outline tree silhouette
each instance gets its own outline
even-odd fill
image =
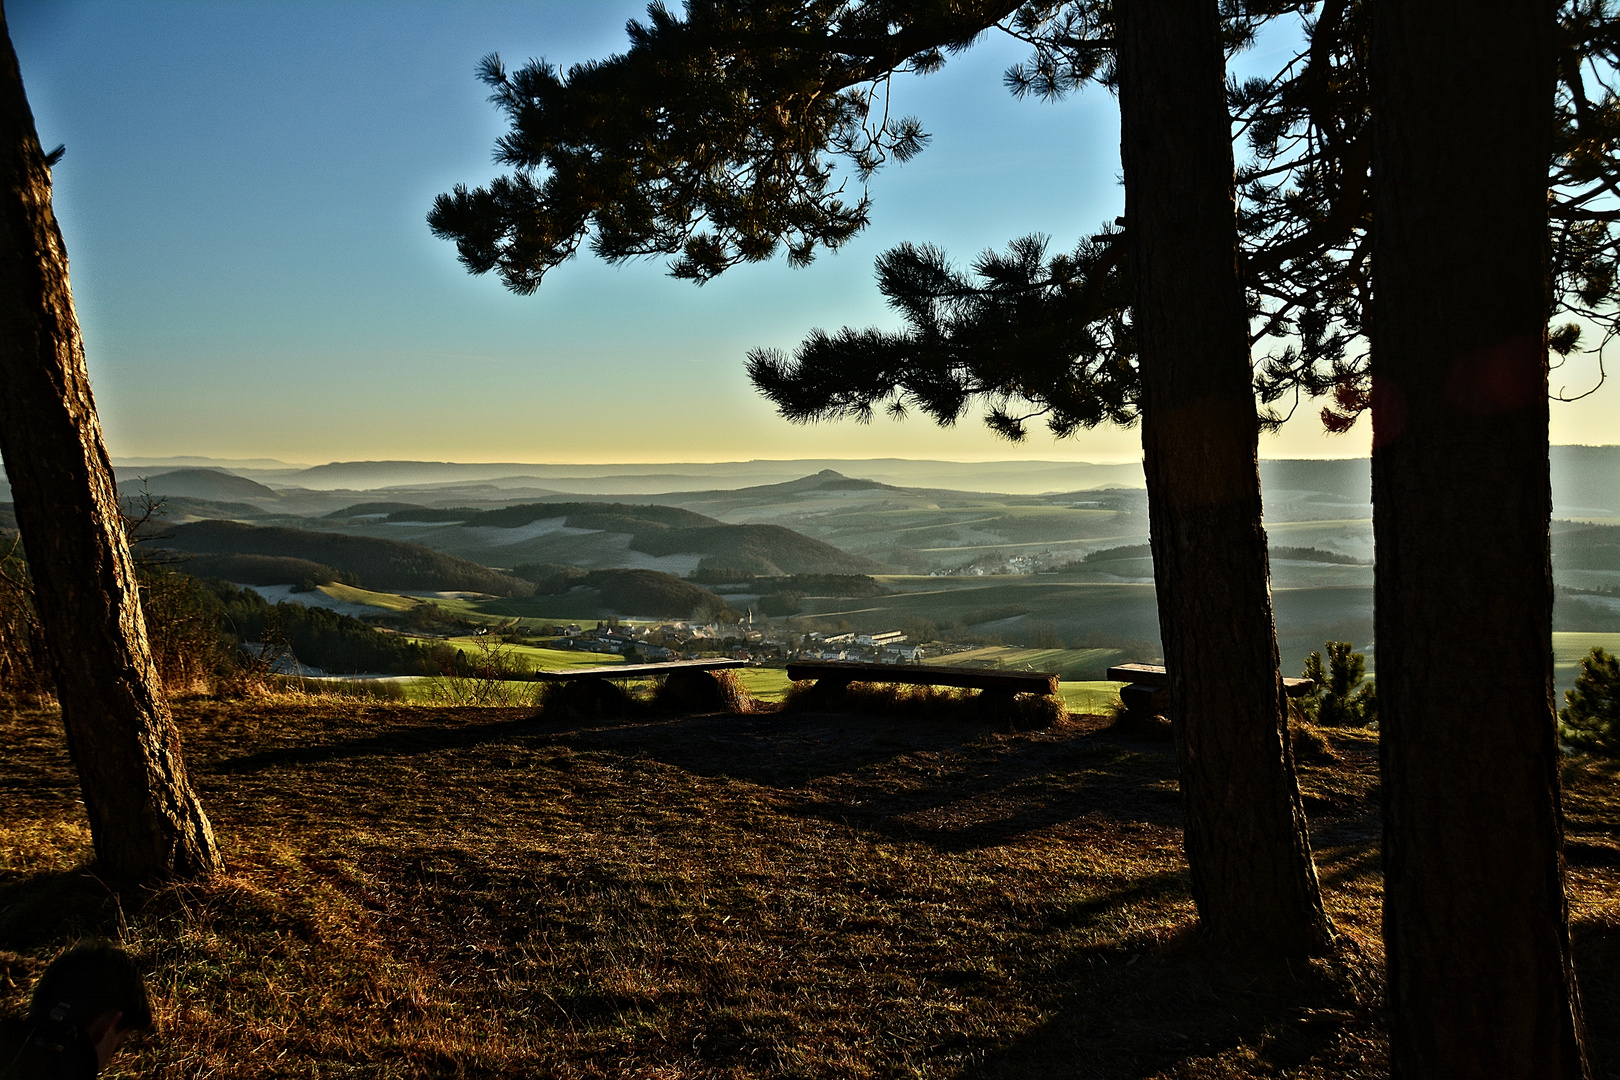
[[[208,820],[189,785],[178,738],[152,657],[113,478],[94,407],[69,282],[65,248],[52,211],[50,168],[37,137],[14,52],[0,12],[0,292],[0,443],[57,687],[70,752],[78,771],[98,862],[106,875],[118,883],[209,874],[221,865]]]
[[[1385,870],[1384,924],[1393,1074],[1400,1076],[1588,1076],[1569,938],[1563,871],[1559,755],[1553,709],[1548,444],[1548,313],[1551,306],[1547,164],[1554,152],[1558,25],[1552,3],[1381,0],[1375,7],[1369,73],[1373,128],[1373,286],[1370,305],[1376,630]]]
[[[1127,225],[1125,249],[1105,237],[1065,260],[1043,261],[1038,241],[1015,245],[1007,258],[981,262],[991,287],[937,301],[956,286],[925,249],[902,252],[890,261],[897,297],[918,279],[934,291],[912,307],[940,330],[926,342],[940,362],[908,384],[916,402],[944,420],[972,393],[1008,394],[1062,385],[1069,430],[1143,410],[1161,625],[1171,669],[1195,896],[1206,931],[1252,951],[1302,953],[1322,948],[1328,938],[1288,747],[1262,531],[1243,289],[1237,276],[1233,170],[1221,51],[1251,38],[1258,14],[1219,19],[1214,0],[1138,9],[1129,50],[1105,5],[914,3],[790,4],[692,0],[682,20],[654,5],[646,25],[631,24],[629,52],[562,73],[539,61],[512,74],[490,57],[480,74],[513,124],[496,156],[516,171],[484,188],[439,196],[428,221],[474,273],[497,271],[510,289],[527,293],[586,240],[609,262],[658,252],[672,256],[671,273],[703,282],[736,262],[766,259],[783,244],[796,264],[845,242],[868,219],[869,199],[848,202],[832,183],[834,159],[845,159],[862,182],[889,156],[905,159],[924,143],[919,122],[888,117],[886,89],[894,73],[930,71],[993,25],[1063,52],[1075,78],[1121,76],[1128,220],[1162,241],[1190,224],[1199,250],[1191,264],[1158,258]],[[1114,359],[1138,337],[1144,342],[1140,400],[1127,392],[1128,364],[1074,375],[1067,349]],[[1186,173],[1156,131],[1167,124],[1190,139],[1197,167]],[[999,348],[1022,315],[1040,314],[1032,349]],[[1098,324],[1091,312],[1112,305],[1111,340],[1070,332]],[[1065,285],[1081,269],[1091,283],[1076,291]],[[1199,317],[1184,321],[1177,301],[1189,301]],[[1025,357],[1047,366],[1025,379]],[[752,369],[768,376],[771,364],[755,355]],[[1003,413],[1007,433],[1021,421]]]

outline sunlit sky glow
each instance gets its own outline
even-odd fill
[[[308,462],[392,458],[574,462],[701,461],[802,457],[1021,458],[1109,461],[1139,458],[1138,432],[1103,429],[1058,442],[1038,428],[1021,447],[993,438],[976,415],[944,431],[923,419],[797,426],[782,422],[746,382],[742,358],[756,345],[790,349],[812,328],[895,324],[873,285],[873,258],[900,240],[937,242],[961,261],[1034,231],[1063,249],[1120,212],[1117,105],[1099,88],[1060,104],[1014,101],[999,76],[1024,48],[994,35],[932,76],[898,82],[894,112],[918,115],[934,138],[923,155],[874,179],[873,226],[843,250],[796,271],[781,261],[734,269],[702,289],[667,277],[662,261],[610,267],[586,255],[553,271],[536,297],[509,295],[493,277],[471,278],[423,223],[433,197],[458,182],[478,184],[495,175],[490,148],[504,126],[472,74],[480,56],[497,51],[511,66],[534,56],[565,64],[623,50],[625,20],[643,14],[641,3],[131,3],[12,0],[6,10],[43,145],[67,144],[54,188],[100,413],[115,456],[186,454]],[[1580,404],[1554,404],[1553,442],[1620,443],[1620,391],[1608,385]],[[1347,437],[1323,436],[1308,402],[1284,431],[1261,444],[1264,457],[1345,457],[1366,452],[1365,423]],[[1595,363],[1581,359],[1554,381],[1583,389],[1596,377]],[[1242,61],[1269,73],[1287,43],[1279,38]]]

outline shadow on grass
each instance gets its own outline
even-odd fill
[[[192,766],[195,771],[208,771],[226,774],[243,774],[281,767],[324,764],[359,759],[424,755],[466,749],[490,743],[508,742],[541,730],[567,730],[567,725],[548,724],[531,716],[496,721],[454,725],[447,722],[398,727],[369,737],[309,745],[284,747],[200,762]]]
[[[1162,945],[1112,944],[1070,955],[1047,974],[1052,997],[1048,1019],[1030,1032],[991,1052],[971,1075],[985,1077],[1055,1077],[1132,1078],[1161,1074],[1203,1077],[1268,1075],[1307,1068],[1333,1074],[1377,1075],[1385,1055],[1375,968],[1349,947],[1329,959],[1256,964],[1213,953],[1194,937]],[[1105,907],[1131,899],[1109,897]]]
[[[818,777],[855,770],[908,753],[947,750],[983,736],[989,727],[962,723],[935,726],[874,724],[869,718],[835,717],[814,714],[702,715],[671,718],[631,719],[585,726],[571,720],[552,720],[530,713],[520,717],[470,723],[445,722],[397,727],[362,738],[257,751],[202,763],[207,770],[230,775],[291,766],[318,765],[349,760],[424,755],[467,749],[487,744],[538,739],[579,752],[596,750],[625,755],[643,754],[702,775],[725,775],[777,787],[800,786]]]
[[[959,851],[997,845],[1022,835],[1089,816],[1170,829],[1179,829],[1181,814],[1170,747],[1121,739],[1109,733],[1060,728],[1033,735],[1010,735],[987,723],[953,720],[934,723],[826,713],[788,712],[737,716],[708,714],[587,726],[528,715],[492,721],[402,725],[367,736],[305,746],[289,746],[223,758],[201,765],[199,771],[241,774],[352,761],[452,753],[490,744],[535,742],[625,757],[642,756],[696,775],[733,778],[773,788],[791,796],[787,812],[823,818],[898,839],[927,842],[943,850]]]
[[[1322,886],[1337,887],[1360,878],[1372,876],[1382,880],[1382,856],[1380,848],[1342,848],[1330,850],[1317,845],[1313,854]]]
[[[22,875],[0,882],[0,951],[26,954],[68,946],[84,936],[116,936],[123,916],[120,896],[108,888],[89,868],[81,867],[73,870]]]
[[[1116,739],[1108,732],[1088,733],[1073,728],[1007,738],[992,725],[959,721],[934,723],[821,713],[782,713],[748,717],[695,717],[649,725],[576,733],[568,740],[576,748],[641,753],[670,766],[701,775],[726,776],[772,787],[796,797],[786,812],[819,817],[898,839],[927,842],[943,850],[960,851],[997,845],[1022,835],[1089,816],[1178,830],[1181,816],[1173,756],[1167,746]]]

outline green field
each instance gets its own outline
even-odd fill
[[[521,644],[500,644],[501,652],[527,670],[559,670],[616,665],[625,663],[624,657],[616,654],[553,649]],[[467,635],[447,639],[417,638],[418,643],[430,647],[436,644],[449,644],[470,657],[478,656],[480,643],[489,639]]]
[[[777,702],[784,698],[791,684],[784,668],[741,668],[732,670],[738,680],[756,699],[769,702]]]
[[[1118,691],[1125,683],[1110,681],[1060,682],[1060,693],[1070,714],[1107,715],[1118,702]]]
[[[1573,687],[1579,672],[1581,660],[1594,648],[1601,648],[1611,654],[1620,654],[1620,633],[1596,633],[1556,632],[1552,634],[1555,666],[1555,681],[1558,691],[1556,698],[1559,708],[1564,704],[1563,692]]]
[[[992,666],[1001,670],[1049,672],[1058,674],[1063,680],[1083,680],[1101,675],[1106,667],[1121,660],[1123,653],[1116,649],[1035,649],[1004,646],[990,646],[926,659],[924,663],[953,666]]]
[[[392,593],[373,591],[336,583],[331,583],[318,587],[320,592],[332,598],[343,602],[370,606],[391,612],[400,612],[407,611],[419,605],[422,601],[417,598],[404,596]]]

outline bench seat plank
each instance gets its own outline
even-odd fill
[[[1165,666],[1136,663],[1128,663],[1108,667],[1105,678],[1112,681],[1120,681],[1168,689],[1169,682]],[[1302,678],[1283,678],[1286,696],[1298,697],[1310,692],[1314,685],[1313,680]]]
[[[1058,693],[1059,675],[1051,673],[997,671],[977,668],[927,665],[882,664],[847,661],[800,661],[787,664],[787,673],[791,680],[828,680],[836,682],[866,682],[945,686],[957,688],[1028,693],[1046,696]]]
[[[606,665],[595,667],[536,671],[532,676],[535,681],[565,681],[584,678],[617,679],[642,677],[680,671],[704,671],[743,667],[748,666],[748,661],[734,659],[716,658],[659,662],[640,664]]]

